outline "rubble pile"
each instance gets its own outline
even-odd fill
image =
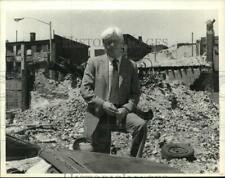
[[[64,98],[64,99],[68,98],[68,93],[70,89],[71,85],[71,75],[67,75],[64,81],[61,82],[53,80],[46,78],[43,72],[37,72],[35,78],[36,78],[35,81],[34,86],[35,84],[35,92],[36,90],[39,94],[39,95],[49,99],[52,99],[56,97],[59,98]]]
[[[11,135],[15,135],[16,137],[21,138],[30,142],[39,144],[42,143],[48,143],[47,146],[54,148],[62,148],[69,147],[72,142],[77,138],[83,135],[83,122],[86,109],[86,104],[81,96],[80,97],[79,89],[75,89],[69,93],[75,97],[70,98],[67,100],[61,101],[56,104],[52,103],[47,106],[34,109],[30,109],[23,112],[19,111],[15,113],[15,117],[12,125],[17,127],[17,129],[8,127],[7,128]]]
[[[142,94],[138,106],[144,110],[152,109],[154,114],[154,118],[148,122],[148,135],[146,145],[144,152],[144,157],[150,160],[163,163],[169,164],[170,166],[178,168],[184,172],[200,173],[207,172],[214,172],[218,171],[217,164],[219,157],[219,114],[218,105],[213,102],[209,97],[210,93],[202,91],[197,92],[189,90],[186,86],[179,82],[167,83],[168,82],[158,80],[158,82],[151,85],[142,87]],[[185,159],[174,159],[169,161],[162,159],[161,148],[165,143],[177,143],[188,144],[192,146],[195,152],[195,160],[191,163]],[[121,133],[120,138],[119,145],[123,145],[124,148],[120,149],[126,151],[120,155],[127,154],[128,141],[131,141],[131,135],[128,140],[125,135]],[[121,144],[121,140],[124,140],[125,145]],[[114,144],[116,145],[116,138]]]
[[[183,84],[178,82],[168,83],[164,80],[156,79],[152,80],[151,76],[145,76],[142,82],[142,93],[138,106],[143,110],[153,109],[154,117],[148,123],[148,135],[143,157],[150,160],[167,164],[180,169],[184,172],[191,173],[195,173],[214,172],[218,171],[217,164],[219,157],[219,110],[218,105],[211,100],[208,92],[200,91],[192,91]],[[75,88],[67,87],[70,83],[67,81],[60,85],[61,89],[57,88],[54,82],[48,89],[55,88],[51,91],[57,91],[61,94],[64,85],[64,94],[68,94],[68,99],[56,103],[52,103],[43,108],[30,109],[23,112],[18,111],[15,116],[14,120],[12,124],[18,128],[14,129],[7,128],[10,134],[34,143],[36,143],[53,148],[70,148],[74,140],[83,134],[83,121],[85,116],[86,104],[80,95],[79,91],[79,87]],[[173,159],[169,161],[162,159],[160,152],[164,143],[186,143],[191,145],[194,149],[196,158],[192,163],[184,159]],[[123,156],[127,156],[130,147],[131,135],[129,134],[114,132],[112,135],[112,141],[113,149],[117,151],[117,155]],[[151,79],[151,83],[147,82]]]

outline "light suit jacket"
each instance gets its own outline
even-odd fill
[[[100,119],[103,119],[104,112],[102,107],[103,103],[109,99],[109,91],[108,87],[109,83],[109,63],[107,55],[103,55],[88,59],[87,65],[85,69],[81,87],[81,94],[84,99],[88,104],[87,113],[85,120],[84,125],[85,136],[88,138],[92,135]],[[139,100],[140,92],[140,88],[138,76],[136,63],[122,56],[119,72],[119,102],[121,106],[125,107],[128,111],[132,112],[135,108]]]

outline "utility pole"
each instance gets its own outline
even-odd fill
[[[194,33],[192,31],[192,58],[193,56],[193,43]]]
[[[16,29],[16,43],[18,40],[18,31]]]
[[[53,53],[52,48],[52,22],[50,21],[51,22],[46,22],[42,20],[32,17],[17,17],[13,19],[15,20],[14,21],[18,22],[25,19],[26,18],[32,19],[47,25],[49,26],[49,60],[51,63],[54,59],[52,53]],[[55,79],[56,75],[55,77],[55,71],[50,71],[50,78]],[[48,70],[47,71],[48,73]]]
[[[53,62],[52,59],[53,61],[52,56],[52,29],[51,20],[49,23],[49,59],[50,63]],[[52,70],[49,70],[51,80],[52,79],[54,79],[55,78],[54,73]]]
[[[156,63],[156,58],[157,54],[156,45],[154,47],[154,59]]]

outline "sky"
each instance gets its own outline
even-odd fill
[[[16,29],[18,32],[18,41],[28,41],[29,39],[30,32],[36,32],[36,40],[49,39],[49,26],[34,20],[26,17],[33,17],[47,22],[51,21],[55,34],[57,34],[71,39],[75,39],[81,42],[83,42],[91,46],[98,46],[99,45],[101,31],[110,26],[117,26],[121,29],[123,33],[130,34],[136,37],[141,36],[144,42],[148,43],[154,43],[156,39],[159,43],[166,44],[169,46],[177,43],[178,42],[191,42],[191,33],[194,32],[194,41],[206,35],[206,21],[209,19],[215,19],[216,21],[214,25],[215,34],[218,35],[218,14],[216,10],[40,10],[6,10],[6,39],[10,41],[16,41]],[[16,17],[25,17],[25,19],[19,22],[12,20]]]

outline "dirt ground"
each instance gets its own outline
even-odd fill
[[[143,110],[152,109],[154,114],[153,119],[148,122],[148,131],[147,140],[144,151],[144,159],[166,164],[179,169],[185,173],[213,173],[218,172],[219,152],[219,106],[211,98],[211,93],[206,91],[193,91],[184,85],[178,82],[174,82],[168,83],[159,79],[153,79],[146,75],[145,82],[148,81],[148,83],[142,86],[142,94],[138,106]],[[42,74],[38,74],[36,82],[36,91],[32,92],[32,96],[31,109],[22,112],[17,110],[14,120],[7,126],[7,132],[18,137],[33,143],[52,148],[70,148],[76,138],[82,136],[83,132],[83,122],[85,115],[86,105],[79,92],[80,81],[78,79],[78,84],[76,88],[71,88],[71,81],[69,76],[65,81],[60,83],[46,79]],[[161,146],[166,143],[182,143],[189,144],[194,150],[195,161],[189,161],[186,159],[173,159],[169,161],[162,158],[161,151]],[[118,156],[128,156],[131,139],[131,135],[117,132],[112,133],[112,147],[116,149]],[[37,125],[31,129],[26,126],[30,124]],[[41,125],[46,125],[49,127],[38,127]]]

